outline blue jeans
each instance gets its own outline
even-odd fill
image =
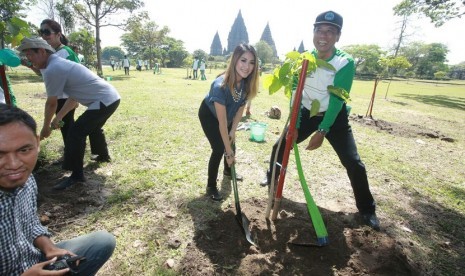
[[[342,164],[346,169],[354,194],[357,208],[362,213],[367,214],[371,214],[375,212],[375,202],[370,191],[365,167],[358,153],[351,127],[348,122],[348,116],[345,103],[342,109],[339,113],[329,133],[327,133],[326,138],[329,142],[337,154]],[[312,133],[316,131],[324,116],[314,116],[310,118],[310,111],[302,107],[300,119],[300,127],[298,130],[298,135],[297,144],[307,139]],[[270,167],[267,174],[268,179],[270,179],[272,170],[274,165],[273,163],[274,157],[277,151],[278,142],[276,142],[273,148],[270,160]],[[286,140],[285,136],[278,153],[277,163],[281,164],[282,162]],[[280,167],[277,166],[276,171],[276,177],[280,174]]]
[[[70,240],[63,241],[56,244],[57,247],[70,251],[77,255],[86,257],[86,260],[80,263],[78,267],[78,273],[75,275],[95,275],[98,271],[107,261],[112,255],[116,245],[115,237],[111,234],[105,231],[99,231],[74,238]]]

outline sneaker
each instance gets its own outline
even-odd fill
[[[85,182],[85,179],[75,179],[70,177],[66,177],[60,181],[55,185],[53,187],[54,190],[63,190],[76,184],[76,183],[80,183]]]
[[[212,200],[217,201],[221,201],[223,198],[219,192],[217,188],[218,187],[207,187],[206,190],[206,195],[210,197]]]
[[[365,224],[369,226],[375,230],[378,231],[380,230],[380,223],[375,213],[368,213],[364,214],[361,214],[364,225]]]
[[[236,171],[236,181],[243,181],[243,176],[239,174]],[[229,171],[225,171],[224,170],[223,175],[227,177],[231,177],[231,172]]]
[[[93,155],[89,158],[93,161],[101,163],[108,162],[108,163],[112,161],[111,160],[110,156]]]

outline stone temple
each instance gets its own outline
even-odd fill
[[[228,36],[228,43],[227,47],[223,48],[217,31],[214,37],[210,49],[210,55],[214,56],[227,55],[233,52],[236,46],[241,43],[249,43],[248,32],[240,10],[232,26]],[[260,39],[266,42],[272,48],[274,56],[277,56],[277,52],[276,47],[274,41],[272,37],[271,31],[268,22],[265,28]]]

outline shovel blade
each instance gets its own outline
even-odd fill
[[[250,222],[246,216],[241,212],[236,215],[236,219],[241,227],[246,237],[246,240],[252,245],[257,246],[254,242],[251,236],[251,234],[249,228],[249,224]]]

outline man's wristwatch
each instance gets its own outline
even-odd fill
[[[318,129],[318,132],[324,136],[326,136],[327,132],[326,130],[322,129]]]

